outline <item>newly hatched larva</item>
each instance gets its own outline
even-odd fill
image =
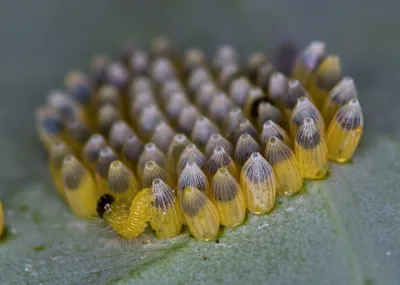
[[[333,160],[342,163],[348,161],[353,155],[359,143],[363,129],[363,116],[360,104],[357,99],[351,99],[347,104],[339,109],[329,126],[327,136],[327,142],[329,157]]]
[[[313,100],[317,107],[320,108],[328,96],[330,90],[340,81],[341,77],[341,69],[339,57],[335,55],[329,55],[322,61],[318,68],[315,72],[315,76],[314,80],[312,80],[308,89]]]
[[[154,201],[150,204],[152,208],[150,222],[151,226],[159,238],[170,238],[176,236],[180,233],[182,225],[181,218],[181,208],[179,204],[176,196],[173,189],[161,179],[156,179],[152,182],[151,189],[151,193],[154,197]]]
[[[122,236],[129,239],[134,238],[141,234],[147,226],[147,222],[150,220],[152,213],[151,203],[154,201],[154,197],[151,193],[151,189],[145,188],[138,193],[134,198],[129,208],[128,206],[117,204],[113,196],[109,194],[106,194],[100,197],[97,204],[97,212],[100,218],[102,218],[116,231]]]
[[[272,167],[276,178],[277,186],[277,193],[281,195],[292,195],[300,191],[303,185],[303,178],[301,175],[298,163],[293,152],[290,147],[281,140],[276,137],[272,137],[267,140],[265,151],[265,157]]]
[[[270,211],[273,207],[275,203],[276,189],[276,179],[271,165],[263,158],[259,152],[254,152],[249,158],[244,165],[241,172],[240,181],[246,203],[247,209],[251,212],[257,214],[262,214]]]
[[[122,237],[134,238],[141,234],[149,222],[158,238],[171,238],[180,234],[183,225],[187,225],[194,238],[201,240],[213,240],[217,238],[220,226],[233,227],[243,223],[247,210],[256,214],[268,213],[274,208],[276,195],[294,195],[301,190],[305,179],[323,179],[328,171],[329,159],[342,163],[352,158],[362,134],[363,119],[353,79],[347,76],[342,77],[339,57],[332,55],[326,56],[325,44],[317,41],[310,43],[294,61],[295,52],[291,46],[289,52],[276,52],[270,62],[263,52],[252,53],[244,67],[234,47],[227,45],[219,47],[211,63],[202,51],[196,48],[188,50],[180,59],[167,38],[160,37],[153,40],[150,52],[130,45],[111,63],[106,56],[98,55],[91,63],[90,77],[81,72],[73,71],[66,75],[65,90],[50,91],[45,105],[36,112],[36,130],[50,156],[49,166],[55,186],[65,198],[76,216],[90,216],[96,211]]]
[[[312,118],[308,117],[303,120],[302,125],[298,128],[295,140],[295,153],[297,161],[298,161],[301,173],[304,178],[315,179],[321,179],[325,177],[328,170],[328,155],[327,148],[324,137],[322,135],[317,125]]]
[[[329,126],[329,124],[339,109],[341,107],[347,103],[352,99],[357,97],[357,90],[353,79],[346,76],[330,91],[328,96],[325,101],[321,109],[322,114],[324,118],[326,125]]]
[[[97,197],[96,185],[89,171],[79,162],[77,158],[72,155],[66,155],[63,160],[61,170],[61,174],[63,186],[67,200],[74,214],[85,217],[90,216],[96,213],[96,204],[98,196]]]
[[[133,172],[125,165],[121,161],[117,160],[111,163],[108,170],[107,180],[108,184],[108,190],[107,192],[113,195],[118,203],[123,203],[129,205],[133,199],[135,195],[139,192],[140,188],[139,183]]]
[[[242,190],[240,186],[235,177],[231,175],[230,171],[225,168],[219,168],[215,174],[212,180],[211,193],[211,199],[215,206],[218,212],[220,218],[221,224],[227,227],[233,227],[238,225],[242,223],[245,217],[246,213],[246,206]]]
[[[181,202],[183,214],[190,231],[195,238],[199,240],[213,240],[217,237],[219,230],[220,220],[217,209],[211,201],[207,197],[204,192],[192,186],[188,186],[183,190],[182,194]]]

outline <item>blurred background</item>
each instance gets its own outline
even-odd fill
[[[234,0],[219,1],[213,0],[194,1],[174,0],[142,1],[76,0],[62,1],[58,0],[0,1],[0,150],[1,154],[0,165],[0,199],[6,201],[24,189],[24,185],[37,181],[42,181],[47,173],[45,163],[37,164],[44,159],[39,142],[36,136],[34,122],[34,111],[43,102],[49,90],[63,86],[63,77],[69,69],[88,70],[88,62],[93,54],[99,52],[113,56],[127,39],[132,39],[139,45],[146,47],[154,36],[163,35],[170,37],[179,51],[195,46],[201,48],[211,57],[220,44],[233,44],[245,60],[249,53],[257,51],[271,52],[277,44],[290,40],[302,48],[312,40],[321,40],[327,43],[328,52],[337,54],[341,57],[344,74],[353,76],[359,91],[360,101],[363,108],[367,135],[371,137],[377,134],[400,135],[399,115],[400,97],[397,84],[399,80],[400,20],[398,14],[399,2],[394,0],[379,1],[373,0],[335,0],[331,1],[311,0],[248,0],[244,1]]]
[[[147,46],[154,36],[165,35],[171,38],[179,51],[194,46],[201,47],[211,57],[217,46],[225,43],[234,44],[244,59],[250,53],[256,51],[270,52],[276,45],[286,40],[294,41],[301,48],[313,39],[326,41],[328,51],[340,55],[345,74],[353,76],[360,92],[360,100],[365,114],[366,128],[391,133],[399,132],[397,110],[400,102],[396,82],[400,75],[399,66],[400,21],[396,1],[355,0],[317,1],[278,0],[216,1],[212,0],[194,1],[173,0],[143,1],[72,0],[68,1],[40,0],[36,1],[0,1],[0,97],[2,101],[0,112],[0,147],[2,154],[0,174],[7,184],[20,183],[16,177],[37,175],[34,165],[39,154],[31,149],[38,149],[33,120],[35,108],[43,102],[49,90],[63,86],[63,77],[69,69],[87,70],[90,57],[98,51],[113,55],[127,39],[132,39],[140,45]]]

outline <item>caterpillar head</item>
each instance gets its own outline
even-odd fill
[[[104,214],[105,213],[109,210],[111,205],[115,202],[115,198],[112,195],[108,194],[104,194],[98,199],[97,206],[96,210],[99,217],[102,218],[103,218]]]

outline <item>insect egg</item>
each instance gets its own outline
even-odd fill
[[[260,152],[261,151],[260,147],[256,141],[248,134],[244,134],[240,136],[236,145],[234,156],[236,162],[239,167],[242,167],[252,154],[256,152]]]
[[[92,178],[91,174],[86,169],[78,160],[77,158],[72,155],[66,155],[63,160],[61,170],[62,183],[68,203],[75,214],[79,216],[90,216],[96,213],[96,209],[97,195],[95,182]]]
[[[204,170],[206,165],[206,158],[202,152],[193,144],[189,144],[189,145],[185,147],[185,148],[181,154],[179,159],[178,164],[177,172],[180,173],[182,172],[188,162],[194,162],[200,169]]]
[[[363,129],[363,114],[359,103],[357,99],[351,99],[348,103],[339,109],[329,126],[327,136],[327,143],[329,156],[331,159],[341,163],[348,161],[352,157],[354,152],[357,147],[361,137]]]
[[[273,121],[270,120],[264,123],[261,135],[261,144],[264,149],[268,141],[271,137],[275,137],[285,142],[287,145],[292,146],[292,141],[290,137],[285,130],[273,122]]]
[[[197,145],[202,149],[204,148],[211,135],[219,132],[218,128],[212,123],[210,121],[208,118],[201,116],[202,117],[198,117],[193,128],[191,135],[191,141]]]
[[[238,176],[238,171],[235,164],[233,160],[226,151],[223,147],[217,147],[214,151],[212,156],[208,159],[207,168],[207,173],[209,177],[210,181],[212,178],[218,170],[218,169],[223,168],[227,169],[233,176],[237,178]]]
[[[110,147],[106,146],[100,150],[97,161],[96,166],[96,171],[95,176],[98,195],[99,196],[107,192],[108,192],[108,180],[107,182],[109,168],[111,163],[118,160],[118,157],[114,151]]]
[[[195,162],[190,161],[186,165],[179,177],[178,182],[178,196],[181,200],[184,190],[189,186],[194,187],[209,196],[210,186],[207,178],[203,171],[199,168]]]
[[[297,103],[291,114],[290,127],[290,131],[292,138],[297,134],[297,129],[303,122],[304,118],[308,117],[312,118],[317,125],[320,131],[323,136],[325,135],[325,124],[321,114],[318,110],[310,101],[307,97],[302,97],[297,100]]]
[[[258,110],[257,125],[258,129],[262,129],[265,122],[269,121],[270,120],[274,122],[278,125],[283,128],[286,128],[286,122],[284,117],[280,110],[276,107],[274,107],[271,103],[265,102],[263,102],[258,105]]]
[[[139,157],[142,152],[144,148],[144,145],[142,141],[138,138],[136,134],[132,133],[126,136],[122,147],[121,157],[123,162],[128,166],[135,171],[136,171],[136,167],[138,162]]]
[[[185,219],[190,231],[195,238],[199,240],[214,240],[217,236],[219,229],[220,219],[216,208],[203,192],[198,189],[194,187],[189,186],[184,189],[182,195],[182,209]]]
[[[194,125],[197,119],[200,115],[200,113],[197,108],[193,105],[187,105],[187,106],[183,108],[178,118],[177,128],[182,132],[187,135],[190,135]]]
[[[357,98],[357,92],[356,87],[352,78],[348,77],[344,77],[330,92],[323,105],[321,111],[327,125],[330,123],[336,113],[339,109],[341,107],[354,98]]]
[[[251,88],[251,84],[247,78],[245,77],[240,77],[238,78],[233,80],[231,84],[230,83],[229,93],[231,98],[236,105],[240,107],[243,107],[246,101],[249,94]]]
[[[303,120],[303,124],[298,128],[295,140],[295,150],[296,158],[299,164],[300,170],[304,178],[315,179],[321,179],[325,177],[328,169],[328,156],[326,143],[317,125],[312,118],[308,117]]]
[[[269,84],[268,94],[272,101],[281,106],[284,104],[284,97],[287,92],[288,86],[288,80],[286,76],[279,72],[274,72],[271,76]]]
[[[312,79],[314,72],[325,56],[325,43],[318,41],[312,41],[304,50],[299,56],[295,62],[293,68],[292,73],[292,77],[297,79],[307,90]]]
[[[257,79],[258,69],[268,61],[267,58],[267,56],[261,52],[257,52],[252,54],[251,54],[248,59],[247,67],[247,71],[249,79],[250,79],[253,84],[256,84]]]
[[[139,191],[139,183],[133,172],[119,160],[116,160],[111,163],[109,167],[107,179],[108,187],[108,192],[113,195],[116,199],[117,203],[123,203],[129,205],[134,197]]]
[[[261,156],[259,152],[256,152],[252,154],[243,166],[240,177],[240,181],[248,210],[253,213],[258,214],[266,213],[272,209],[275,203],[276,187],[276,181],[274,173],[269,163]]]
[[[108,140],[110,145],[117,153],[121,152],[126,137],[133,134],[132,130],[125,121],[116,121],[111,127],[110,131],[109,132]]]
[[[265,151],[265,157],[272,167],[276,178],[277,186],[277,193],[281,195],[292,195],[298,192],[302,188],[303,184],[303,178],[301,175],[297,161],[293,152],[288,145],[287,145],[281,140],[276,137],[272,137],[267,140]]]
[[[233,147],[231,143],[221,135],[219,134],[213,134],[208,141],[205,148],[205,154],[207,158],[211,157],[217,147],[223,147],[227,153],[230,157],[233,153]]]
[[[162,238],[170,238],[176,236],[180,233],[182,225],[181,218],[181,210],[176,197],[173,189],[161,179],[156,179],[152,182],[151,189],[151,194],[154,196],[154,200],[152,204],[152,212],[150,220],[151,227],[155,230],[157,237]]]
[[[155,179],[160,179],[167,182],[170,182],[169,176],[167,172],[153,161],[149,161],[145,164],[143,172],[142,184],[144,188],[150,188],[152,184]]]
[[[227,169],[223,168],[219,168],[212,180],[211,193],[211,199],[217,209],[222,225],[229,227],[233,227],[238,225],[242,223],[245,217],[246,213],[246,207],[244,197],[240,185]]]
[[[329,55],[322,61],[315,73],[315,79],[310,83],[309,91],[317,107],[320,108],[328,96],[329,91],[340,81],[341,77],[341,70],[340,61],[338,57],[334,55]]]

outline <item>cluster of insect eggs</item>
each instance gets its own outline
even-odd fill
[[[55,185],[77,216],[90,216],[96,213],[121,235],[131,239],[141,234],[149,223],[159,238],[170,238],[180,234],[182,225],[186,225],[194,237],[200,240],[212,240],[217,237],[220,225],[231,228],[242,223],[247,211],[257,214],[268,213],[274,207],[276,195],[293,195],[302,189],[304,179],[324,179],[328,169],[328,159],[343,163],[352,157],[362,134],[363,119],[355,85],[351,78],[342,76],[340,62],[336,55],[327,55],[324,43],[313,41],[296,57],[290,78],[276,70],[264,54],[256,53],[250,56],[247,64],[242,64],[235,49],[230,46],[220,46],[210,64],[201,50],[191,48],[180,58],[174,52],[168,39],[158,37],[152,44],[150,52],[140,49],[127,49],[119,60],[110,62],[104,55],[95,56],[91,62],[90,77],[78,71],[67,73],[65,91],[52,91],[48,96],[46,105],[37,111],[37,131],[50,156],[50,168]]]

